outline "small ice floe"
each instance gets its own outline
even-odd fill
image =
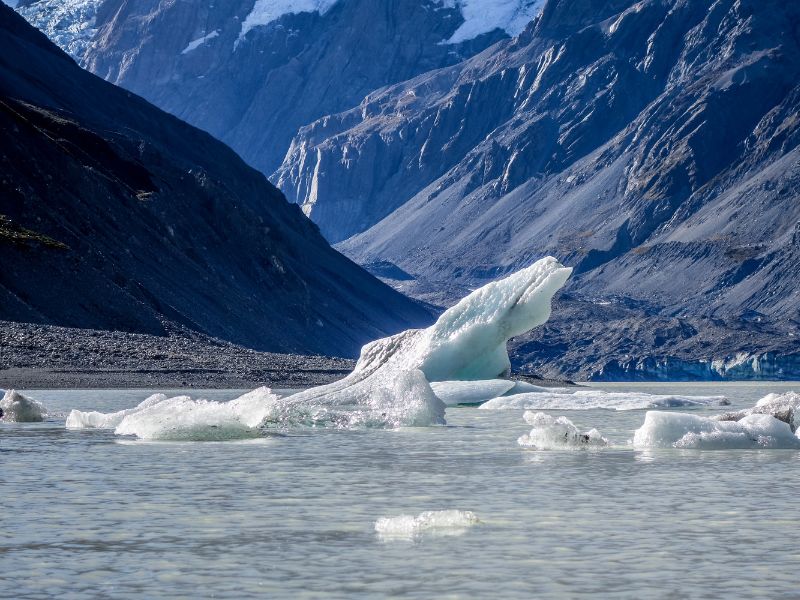
[[[657,395],[635,392],[606,392],[598,390],[587,390],[567,391],[563,389],[551,390],[544,388],[540,392],[509,395],[492,399],[483,404],[479,408],[485,410],[527,409],[532,410],[586,410],[595,409],[628,410],[663,408],[720,406],[730,404],[724,396],[699,396]]]
[[[744,417],[737,421],[722,421],[712,418],[682,413],[670,413],[650,410],[646,415],[644,424],[634,434],[633,444],[636,449],[655,448],[725,449],[783,448],[788,449],[800,449],[800,440],[793,433],[789,425],[768,414],[752,414]]]
[[[758,414],[765,414],[770,415],[783,422],[788,424],[793,432],[797,432],[798,427],[800,427],[800,394],[792,391],[781,394],[773,393],[766,396],[759,400],[754,407],[717,416],[716,419],[723,421],[738,421],[747,416]]]
[[[607,447],[608,442],[595,428],[582,433],[568,418],[562,416],[556,417],[540,412],[526,411],[523,416],[526,422],[532,426],[532,430],[518,439],[518,445],[525,447],[530,447],[540,450],[575,450]]]
[[[47,413],[45,407],[39,402],[23,395],[13,390],[7,390],[0,402],[0,421],[9,423],[10,422],[20,423],[33,422],[39,422],[43,421]]]
[[[375,524],[375,530],[383,539],[405,539],[410,540],[427,533],[434,535],[461,535],[470,527],[480,522],[476,514],[470,511],[452,510],[426,511],[416,515],[402,515],[391,517],[384,517],[377,520]]]
[[[218,402],[181,396],[172,398],[159,394],[150,397],[134,408],[108,414],[94,412],[86,413],[73,409],[66,422],[67,428],[114,428],[117,435],[133,435],[145,440],[180,441],[216,441],[246,439],[263,435],[259,428],[274,402],[279,398],[267,388],[260,388],[228,402]]]

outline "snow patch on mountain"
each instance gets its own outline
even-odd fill
[[[214,30],[214,31],[192,41],[182,50],[181,54],[185,55],[186,54],[196,49],[210,40],[219,36],[219,30]]]
[[[446,8],[459,8],[465,21],[445,43],[457,44],[477,37],[482,34],[498,29],[503,30],[511,36],[515,36],[522,32],[529,22],[535,18],[541,11],[545,0],[440,0],[440,5]]]
[[[256,27],[266,25],[287,14],[294,14],[306,12],[317,12],[324,15],[339,0],[257,0],[252,10],[243,21],[241,30],[237,43],[243,39],[249,31]]]
[[[75,59],[80,62],[90,44],[96,32],[96,12],[103,0],[43,0],[29,5],[17,7],[18,12],[32,25],[47,35],[49,39]]]

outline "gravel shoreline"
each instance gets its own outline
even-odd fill
[[[262,385],[287,388],[320,385],[341,378],[352,370],[356,361],[340,358],[259,352],[187,330],[178,330],[165,337],[110,331],[89,330],[4,321],[0,321],[0,388],[37,389],[160,388],[254,388]]]

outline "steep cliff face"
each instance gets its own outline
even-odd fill
[[[550,0],[539,19],[516,39],[504,41],[460,64],[423,75],[368,95],[358,108],[322,119],[300,131],[279,172],[279,185],[319,223],[330,240],[350,238],[339,247],[362,264],[390,264],[408,276],[397,287],[445,303],[448,295],[425,296],[435,290],[474,285],[549,253],[578,268],[567,294],[577,301],[616,305],[626,310],[616,337],[606,340],[605,353],[625,360],[624,325],[642,331],[653,318],[703,318],[696,326],[708,334],[692,336],[697,345],[654,347],[642,336],[629,341],[632,352],[690,353],[711,359],[748,345],[765,348],[778,340],[784,352],[798,351],[798,223],[800,219],[800,118],[800,7],[795,3],[743,0],[614,0]],[[774,327],[771,334],[739,326],[752,311]],[[594,339],[606,322],[600,313],[579,334]],[[533,360],[543,364],[554,355],[545,353]],[[564,322],[562,331],[580,332]],[[733,338],[720,334],[738,330]]]
[[[160,334],[175,324],[259,349],[354,355],[365,341],[429,320],[427,313],[372,277],[328,246],[316,228],[259,173],[246,165],[228,147],[131,94],[84,71],[10,9],[0,3],[0,251],[0,319]]]
[[[518,32],[538,10],[539,0],[308,0],[231,0],[227,2],[139,0],[24,0],[18,10],[65,47],[73,49],[79,62],[93,72],[148,99],[161,108],[209,132],[232,147],[249,163],[268,175],[279,166],[298,128],[324,115],[350,108],[373,90],[432,69],[454,64],[509,34]],[[89,6],[77,11],[76,4]]]

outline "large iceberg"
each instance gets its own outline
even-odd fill
[[[452,381],[491,380],[511,370],[506,345],[508,340],[545,322],[550,317],[552,296],[564,285],[572,271],[551,257],[547,257],[501,280],[490,283],[476,290],[441,315],[435,324],[426,329],[412,329],[365,345],[353,372],[342,380],[295,394],[277,401],[265,421],[267,425],[332,423],[342,426],[418,426],[444,423],[445,403],[437,397],[429,382],[452,382],[439,388],[454,400],[466,397],[466,388],[455,390]],[[473,398],[486,393],[482,382],[475,385]]]

